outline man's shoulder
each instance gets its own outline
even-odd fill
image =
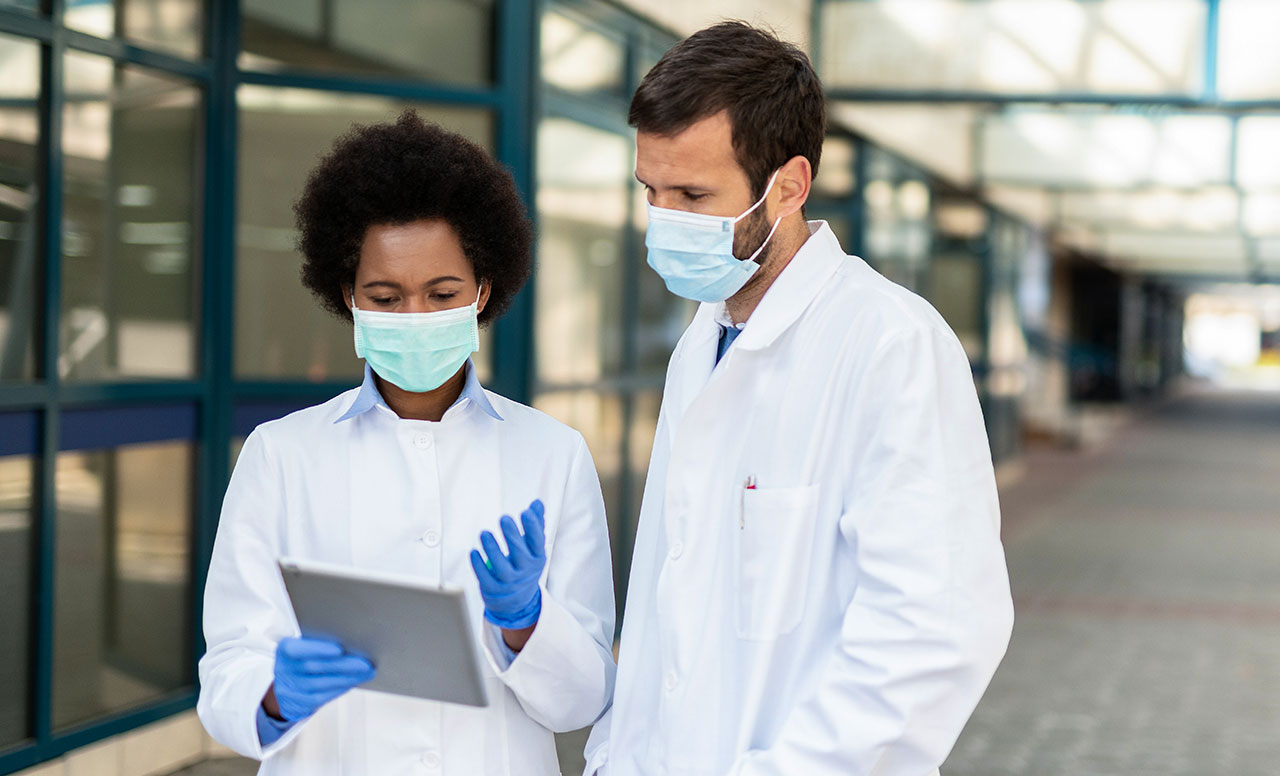
[[[956,335],[938,311],[920,295],[882,276],[862,260],[852,256],[833,276],[820,312],[832,325],[853,335],[843,340],[864,349],[868,343],[887,343],[906,337],[933,334],[948,340],[957,340]]]

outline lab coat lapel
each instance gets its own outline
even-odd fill
[[[800,318],[816,296],[847,257],[825,221],[808,222],[811,235],[779,276],[775,279],[734,344],[734,348],[742,350],[761,350],[767,347]]]
[[[717,304],[705,303],[699,307],[686,333],[682,343],[673,355],[669,385],[672,395],[666,397],[667,406],[674,410],[668,428],[670,439],[674,441],[676,431],[689,407],[701,393],[709,380],[716,365],[715,357],[718,344],[719,326],[714,320]]]

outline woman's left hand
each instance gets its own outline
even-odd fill
[[[499,522],[510,553],[504,555],[495,537],[488,531],[482,532],[480,540],[488,560],[477,549],[471,552],[471,562],[478,580],[485,607],[485,618],[506,630],[520,630],[536,625],[541,609],[540,578],[546,564],[545,541],[545,508],[540,500],[536,500],[522,513],[523,535],[511,516],[503,516]]]

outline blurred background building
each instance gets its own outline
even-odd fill
[[[636,83],[678,37],[727,16],[765,24],[809,50],[829,92],[832,123],[809,213],[830,223],[847,250],[935,304],[969,352],[1002,481],[1014,482],[1005,515],[1019,506],[1017,479],[1043,497],[1036,448],[1089,447],[1133,407],[1177,395],[1187,375],[1251,394],[1240,429],[1280,428],[1262,391],[1280,389],[1280,204],[1280,3],[1267,0],[418,0],[0,0],[0,773],[162,774],[212,751],[193,716],[202,586],[223,490],[241,442],[256,424],[328,398],[359,381],[348,326],[323,314],[299,284],[291,205],[316,158],[352,123],[388,120],[407,107],[480,143],[510,168],[538,223],[538,272],[509,314],[485,334],[478,362],[488,387],[542,409],[583,431],[596,458],[608,506],[620,607],[667,358],[693,311],[645,267],[643,191],[632,178],[635,144],[625,116]],[[1020,761],[984,769],[999,736],[961,741],[959,773],[1057,772]],[[1248,461],[1280,474],[1272,436],[1255,434]],[[1018,716],[1011,700],[974,724],[979,737]],[[1243,533],[1238,540],[1256,553],[1276,547],[1276,535]],[[1251,515],[1280,516],[1279,502],[1262,495]],[[1280,722],[1280,710],[1261,701],[1252,718]],[[997,704],[1037,690],[993,687]],[[1240,571],[1265,574],[1274,552]],[[1280,624],[1275,598],[1257,611]]]

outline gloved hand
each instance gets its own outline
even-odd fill
[[[281,719],[292,722],[303,719],[313,714],[323,705],[357,686],[374,678],[376,671],[373,665],[365,658],[346,653],[339,644],[324,640],[288,637],[281,640],[277,646],[273,688]]]
[[[492,533],[485,531],[480,536],[488,561],[476,550],[471,551],[471,560],[485,604],[485,618],[499,627],[510,630],[518,630],[532,626],[537,622],[541,610],[540,578],[546,563],[544,506],[540,500],[536,500],[520,515],[524,530],[523,536],[511,516],[502,516],[500,523],[510,555],[504,555]]]

